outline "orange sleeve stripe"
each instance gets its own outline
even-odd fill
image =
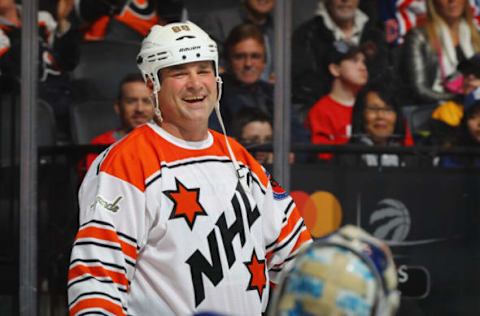
[[[289,236],[296,227],[299,221],[300,219],[301,221],[301,216],[299,212],[296,207],[295,207],[293,211],[291,213],[286,225],[283,227],[278,238],[278,243],[281,243],[285,238]]]
[[[290,222],[290,218],[289,221],[282,231],[280,236],[277,241],[277,244],[282,243],[280,242],[286,238],[284,237],[288,236],[288,234],[292,232],[298,222],[298,219],[301,218],[298,211],[294,211],[291,215],[291,219],[294,215],[295,213],[294,221]],[[297,249],[304,243],[309,240],[311,240],[311,236],[307,228],[305,227],[304,231],[302,231],[298,237],[294,247],[293,248],[290,252],[291,253],[295,251]],[[266,259],[269,260],[272,256],[276,248],[273,248],[273,249],[266,253]]]
[[[106,299],[98,298],[86,298],[88,299],[81,300],[70,309],[70,315],[75,315],[84,309],[95,308],[100,308],[116,315],[126,315],[123,310],[121,306],[114,303]]]
[[[80,276],[87,274],[93,276],[93,277],[110,278],[114,283],[128,287],[128,280],[126,276],[123,272],[119,272],[108,270],[101,266],[88,266],[79,264],[70,269],[68,275],[68,280],[72,280]]]
[[[77,233],[76,240],[83,238],[93,238],[113,242],[120,244],[123,253],[131,258],[135,260],[137,259],[137,248],[119,239],[118,235],[114,231],[107,229],[95,227],[87,227],[82,229]]]
[[[302,246],[305,243],[311,240],[311,236],[307,228],[302,232],[301,232],[300,236],[299,236],[295,245],[292,249],[291,252],[292,253]]]

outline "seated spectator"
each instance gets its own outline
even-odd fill
[[[241,24],[232,29],[226,41],[226,54],[228,61],[227,71],[222,75],[223,85],[223,89],[221,103],[222,116],[226,126],[230,126],[239,111],[245,108],[254,108],[259,109],[273,117],[274,109],[274,102],[273,98],[274,86],[260,78],[265,66],[265,42],[262,33],[257,26],[250,24]],[[305,129],[301,125],[299,120],[295,113],[292,113],[292,137],[294,141],[303,141],[307,138]],[[216,116],[210,116],[210,127],[219,131],[221,130]]]
[[[453,145],[464,147],[469,147],[480,148],[480,101],[477,101],[465,109],[465,113],[460,124],[456,141]],[[477,168],[480,167],[480,158],[469,156],[456,156],[452,155],[452,156],[441,157],[439,166],[451,168],[468,167],[473,167]]]
[[[369,49],[364,52],[369,55],[368,70],[372,78],[384,71],[388,64],[388,50],[383,31],[375,26],[364,13],[358,9],[359,0],[320,0],[316,16],[301,25],[295,30],[292,40],[292,95],[294,106],[300,110],[300,114],[305,115],[313,103],[331,90],[328,84],[329,71],[328,66],[329,62],[328,57],[330,48],[333,42],[343,40],[359,45],[368,44]]]
[[[121,125],[117,129],[108,131],[92,139],[91,144],[100,145],[110,145],[121,139],[125,135],[138,126],[148,122],[153,119],[154,113],[154,109],[151,97],[151,93],[145,84],[143,78],[140,74],[130,74],[125,77],[120,84],[119,94],[117,100],[114,105],[114,110],[119,116]],[[89,154],[86,158],[86,164],[85,173],[91,164],[98,155],[96,154]]]
[[[147,34],[152,26],[156,24],[163,25],[169,23],[188,19],[187,18],[183,0],[165,0],[161,1],[149,0],[108,0],[104,1],[92,0],[76,0],[77,15],[82,22],[86,24],[85,37],[86,40],[120,40],[141,41]]]
[[[412,104],[429,104],[452,99],[455,94],[461,94],[462,82],[462,77],[457,70],[457,65],[464,60],[472,57],[475,53],[480,51],[480,36],[473,23],[472,12],[468,1],[443,1],[427,0],[427,17],[425,26],[412,29],[407,36],[404,49],[405,53],[402,70],[404,70],[403,76],[408,85]]]
[[[275,0],[244,0],[240,1],[241,5],[237,7],[220,10],[212,10],[210,14],[198,19],[198,24],[217,42],[220,53],[220,65],[222,68],[226,67],[227,61],[227,56],[228,52],[222,51],[223,45],[227,46],[226,42],[228,36],[234,27],[240,24],[249,23],[256,25],[261,31],[264,38],[265,53],[265,65],[262,71],[262,79],[265,81],[274,81],[273,57],[274,41],[274,26],[272,13],[275,4]],[[197,19],[191,18],[195,21]]]
[[[469,59],[465,60],[458,65],[458,70],[463,76],[463,87],[462,94],[455,95],[453,99],[441,103],[432,113],[431,134],[429,141],[430,143],[447,147],[453,145],[457,136],[456,131],[463,117],[464,108],[467,108],[477,100],[480,99],[480,54],[476,54]]]
[[[235,117],[232,127],[233,137],[237,139],[240,143],[248,148],[249,146],[269,143],[272,144],[273,129],[271,118],[268,114],[257,108],[246,108],[239,111]],[[273,164],[273,156],[272,152],[256,151],[252,153],[256,159],[262,164]]]
[[[390,81],[384,81],[371,84],[362,90],[358,97],[353,109],[352,128],[353,133],[349,143],[354,144],[360,144],[368,146],[389,147],[409,146],[413,144],[413,139],[406,127],[406,123],[403,117],[395,98],[395,92],[390,85]],[[369,166],[398,167],[407,165],[408,157],[404,157],[393,154],[370,154],[366,153],[359,157],[347,155],[342,155],[338,158],[342,164],[353,165],[355,161],[359,161],[361,165]]]
[[[39,96],[51,105],[55,113],[58,132],[64,140],[68,140],[69,126],[69,108],[71,101],[71,89],[67,72],[73,70],[79,60],[79,31],[71,23],[68,18],[73,8],[73,0],[60,0],[57,6],[57,20],[49,13],[45,11],[39,11],[38,16],[39,41],[39,52],[38,56],[39,66]],[[21,38],[21,22],[22,6],[16,4],[15,0],[0,0],[0,75],[18,78],[20,74]]]
[[[330,72],[332,85],[330,93],[319,99],[313,106],[308,113],[306,120],[306,124],[311,133],[311,142],[314,144],[324,144],[328,145],[341,144],[348,142],[351,135],[352,111],[357,95],[363,86],[367,83],[368,77],[368,72],[365,63],[365,55],[361,47],[355,45],[344,41],[338,41],[331,44],[330,61],[328,67]],[[319,159],[331,159],[333,156],[327,153],[319,154]]]

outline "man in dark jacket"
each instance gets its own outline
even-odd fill
[[[359,0],[320,0],[316,16],[299,26],[294,32],[292,42],[292,94],[294,106],[305,116],[309,108],[323,95],[329,91],[329,78],[327,57],[329,48],[335,40],[343,40],[357,44],[368,44],[367,55],[367,67],[372,79],[388,66],[388,50],[383,31],[375,26],[373,21],[369,20],[368,16],[358,9]]]
[[[274,85],[261,79],[262,74],[266,66],[266,55],[265,40],[261,31],[256,25],[247,23],[234,27],[227,38],[225,46],[227,61],[228,59],[227,70],[222,76],[223,85],[221,113],[226,126],[231,126],[239,111],[250,108],[255,108],[261,110],[272,118],[274,111]],[[304,142],[308,141],[308,131],[303,128],[297,115],[294,111],[292,114],[292,137],[293,141]],[[210,117],[210,127],[219,131],[221,131],[218,120],[214,117]]]

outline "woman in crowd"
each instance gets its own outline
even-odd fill
[[[413,144],[412,138],[405,124],[405,121],[394,97],[394,92],[385,82],[389,81],[383,81],[370,84],[363,89],[357,98],[356,102],[353,109],[352,126],[352,135],[349,144],[363,144],[361,145],[382,147],[389,146],[409,146]],[[351,165],[355,164],[355,160],[360,164],[366,166],[373,166],[396,167],[407,165],[406,157],[401,157],[395,154],[371,154],[367,153],[360,156],[360,161],[358,161],[358,156],[343,155],[339,157],[341,164]]]
[[[406,38],[404,67],[406,80],[413,99],[409,101],[418,104],[436,103],[441,100],[451,99],[456,94],[462,94],[462,76],[457,70],[458,63],[469,58],[480,50],[480,36],[473,23],[472,10],[467,0],[427,0],[427,20],[424,26],[412,29]]]

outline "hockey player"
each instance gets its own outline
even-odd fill
[[[276,284],[279,273],[289,265],[302,246],[310,242],[310,235],[290,196],[277,185],[251,155],[233,139],[208,129],[208,118],[214,108],[218,116],[221,91],[221,80],[218,74],[218,54],[215,42],[195,24],[188,22],[153,27],[143,42],[137,63],[155,97],[156,122],[137,128],[98,157],[86,175],[79,192],[80,226],[73,247],[69,272],[68,297],[70,314],[188,315],[204,311],[241,315],[260,315],[266,308],[271,282]]]

